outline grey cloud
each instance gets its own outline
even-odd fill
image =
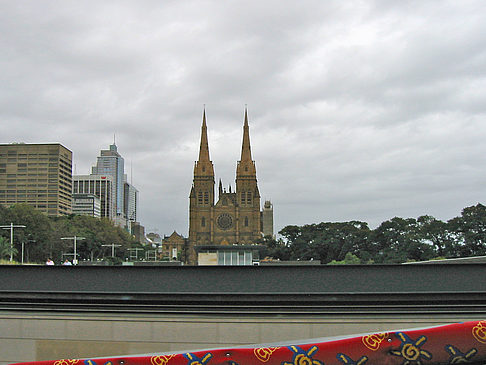
[[[244,104],[249,107],[252,146],[262,197],[274,200],[276,228],[325,220],[361,220],[376,224],[391,217],[431,214],[445,220],[459,214],[464,206],[481,202],[486,175],[482,170],[486,132],[484,118],[486,35],[483,16],[485,8],[481,1],[442,2],[426,1],[389,2],[385,1],[222,2],[210,1],[103,1],[50,1],[3,2],[0,6],[0,117],[2,142],[60,141],[73,151],[77,173],[88,173],[100,150],[109,147],[115,132],[118,148],[126,160],[127,171],[133,165],[133,181],[141,193],[141,220],[145,226],[169,235],[174,229],[187,235],[187,209],[193,162],[197,159],[203,103],[207,109],[210,151],[217,175],[226,185],[234,183],[235,166],[240,154]]]

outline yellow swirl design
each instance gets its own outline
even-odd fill
[[[402,355],[405,359],[413,361],[417,360],[421,354],[421,351],[415,345],[411,344],[405,344],[403,347],[402,351]]]
[[[373,351],[377,351],[379,348],[382,342],[388,337],[388,333],[379,333],[377,334],[367,335],[362,337],[362,343],[369,349]]]
[[[256,348],[254,349],[254,353],[258,360],[262,362],[266,362],[269,361],[271,356],[279,347],[273,347],[269,348]]]
[[[55,362],[54,365],[72,365],[76,364],[81,360],[75,359],[62,359]]]
[[[294,361],[294,365],[313,365],[314,363],[314,361],[305,355],[303,354],[299,354],[295,357]]]
[[[479,342],[485,344],[486,344],[486,321],[482,320],[484,321],[479,321],[476,326],[473,327],[472,332],[473,337]]]
[[[171,359],[176,355],[164,355],[162,356],[155,356],[151,357],[151,364],[154,365],[167,365],[170,359]]]

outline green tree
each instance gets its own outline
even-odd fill
[[[327,264],[329,265],[333,265],[352,264],[359,264],[361,263],[361,259],[357,256],[353,254],[350,252],[348,252],[345,257],[344,260],[339,261],[333,260]]]
[[[457,254],[455,248],[453,237],[450,232],[448,223],[439,220],[429,215],[423,215],[418,218],[417,221],[420,238],[424,243],[430,243],[434,248],[436,256],[443,257],[453,257]]]
[[[16,251],[15,247],[11,247],[11,245],[10,240],[4,237],[0,236],[0,259],[10,259],[10,255],[16,255],[17,253],[17,249]]]
[[[282,239],[278,239],[278,240],[271,236],[266,236],[255,243],[260,244],[259,254],[261,259],[267,258],[267,257],[279,260],[290,260],[290,248],[286,245]]]
[[[486,255],[486,207],[480,203],[475,206],[467,207],[463,209],[461,216],[452,219],[448,222],[449,230],[455,241],[455,252],[458,256],[463,257],[483,255]]]
[[[121,228],[114,225],[110,220],[78,215],[70,215],[72,216],[59,217],[54,220],[55,230],[53,237],[53,246],[57,255],[57,259],[61,259],[62,253],[73,253],[73,240],[61,240],[62,237],[84,237],[84,240],[79,240],[77,248],[78,260],[83,260],[98,259],[111,256],[111,249],[103,246],[104,245],[114,244],[122,246],[116,248],[115,252],[115,256],[122,259],[126,256],[126,250],[136,242],[126,231]]]
[[[409,260],[421,261],[430,259],[435,256],[433,246],[421,239],[417,221],[413,218],[404,219],[399,217],[395,217],[390,220],[384,222],[373,231],[372,239],[375,247],[375,254],[374,261],[381,263],[400,263]]]
[[[17,252],[21,250],[22,242],[27,243],[25,247],[29,257],[30,261],[39,262],[45,261],[46,257],[46,248],[51,238],[52,228],[50,219],[43,213],[29,205],[25,204],[17,204],[9,207],[1,212],[2,216],[2,221],[6,224],[13,223],[16,225],[24,225],[25,228],[16,229],[14,233],[14,246]]]
[[[294,260],[302,260],[319,259],[323,263],[327,263],[333,260],[343,260],[348,252],[356,255],[363,254],[368,260],[370,255],[369,250],[369,239],[370,231],[367,223],[356,221],[338,223],[324,222],[317,224],[305,225],[301,227],[293,226],[288,226],[279,232],[283,236],[287,246],[290,248],[290,258]]]

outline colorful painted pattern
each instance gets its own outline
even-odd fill
[[[95,359],[76,359],[23,363],[25,365],[221,365],[225,364],[234,365],[372,365],[381,364],[415,365],[464,364],[486,364],[486,321],[476,321],[429,328],[424,329],[372,334],[358,337],[351,337],[327,342],[311,341],[290,346],[274,347],[256,346],[252,348],[236,348],[205,351],[186,352],[177,354],[159,354],[148,356],[131,356]]]
[[[316,359],[312,359],[318,350],[318,346],[311,346],[308,350],[304,350],[297,346],[290,346],[288,347],[293,353],[293,357],[291,362],[283,362],[282,365],[324,365],[322,362]]]
[[[254,350],[254,354],[257,359],[262,362],[267,362],[270,360],[271,356],[274,352],[280,348],[281,347],[269,347],[265,348],[255,348]]]
[[[378,333],[380,334],[375,334],[367,335],[363,336],[362,339],[363,344],[369,349],[373,351],[377,351],[382,343],[384,341],[389,337],[387,333]]]
[[[390,354],[402,357],[404,360],[403,365],[422,365],[422,359],[429,360],[433,359],[431,353],[420,348],[424,345],[427,340],[426,336],[421,336],[415,340],[413,340],[404,333],[402,332],[397,332],[396,335],[401,339],[401,345],[399,350],[391,350]]]

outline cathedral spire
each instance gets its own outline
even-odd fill
[[[245,162],[252,161],[251,151],[250,140],[249,131],[248,118],[248,114],[246,106],[245,108],[244,125],[243,138],[242,147],[241,158],[241,162]]]
[[[201,135],[199,155],[198,161],[196,161],[194,169],[194,176],[212,176],[214,179],[214,170],[212,162],[210,160],[207,129],[205,107],[203,113],[203,120],[201,130]]]
[[[248,115],[248,111],[245,105],[245,111],[243,133],[243,137],[241,154],[241,158],[237,165],[237,178],[244,176],[249,176],[256,177],[256,168],[254,163],[252,159],[251,150],[249,130]]]
[[[208,142],[207,131],[206,118],[205,109],[204,107],[203,116],[203,121],[201,129],[201,139],[200,143],[199,160],[197,161],[202,162],[202,161],[206,162],[210,161]]]

